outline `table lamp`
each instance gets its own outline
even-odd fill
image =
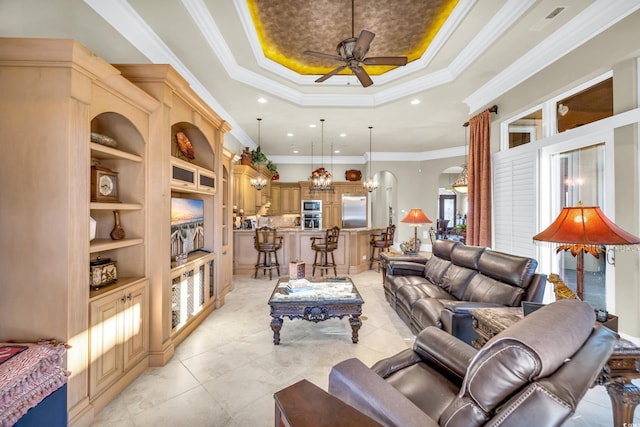
[[[598,206],[584,207],[580,201],[578,207],[564,207],[559,215],[549,227],[532,238],[537,242],[549,242],[557,247],[556,252],[568,250],[573,256],[577,257],[576,278],[576,293],[579,299],[584,300],[584,252],[588,252],[596,258],[605,251],[604,245],[635,245],[640,244],[640,239],[621,229],[605,216]]]
[[[417,236],[417,227],[422,224],[433,223],[424,213],[421,209],[411,209],[402,221],[400,222],[412,224],[414,225],[414,252],[418,254],[419,248]]]

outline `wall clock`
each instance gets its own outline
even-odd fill
[[[91,201],[96,202],[119,202],[118,195],[118,174],[110,169],[100,166],[95,165],[91,167]]]

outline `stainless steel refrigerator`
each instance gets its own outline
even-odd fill
[[[367,213],[366,196],[356,195],[342,195],[342,228],[346,229],[353,228],[363,228],[367,226]]]

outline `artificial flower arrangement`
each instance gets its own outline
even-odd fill
[[[331,178],[331,173],[323,167],[321,167],[311,172],[313,173],[310,175],[313,177],[324,177]]]

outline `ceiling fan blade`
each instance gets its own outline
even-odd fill
[[[338,67],[335,69],[315,80],[316,83],[319,83],[324,81],[343,70],[347,67],[347,65],[343,65],[343,66]]]
[[[351,68],[353,72],[356,76],[362,85],[362,86],[366,88],[374,83],[368,74],[362,67],[358,66],[355,66]]]
[[[361,62],[366,65],[378,65],[399,66],[403,66],[407,64],[407,57],[369,57],[371,58],[366,58]]]
[[[362,60],[368,51],[370,46],[370,44],[375,36],[375,34],[371,32],[366,30],[362,30],[357,40],[352,53],[354,58],[358,60]]]
[[[332,55],[324,53],[312,51],[304,51],[303,54],[317,57],[325,59],[329,59],[337,61],[343,61],[345,60],[341,57],[336,55]]]

